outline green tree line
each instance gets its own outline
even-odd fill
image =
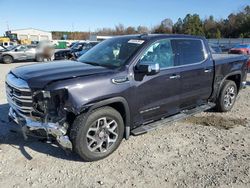
[[[209,18],[201,19],[198,14],[187,14],[183,19],[179,18],[175,23],[169,18],[164,19],[161,23],[151,28],[146,27],[141,25],[137,27],[130,26],[126,27],[122,24],[118,24],[113,28],[106,28],[98,29],[94,32],[67,32],[53,31],[52,33],[53,39],[62,39],[65,34],[67,35],[67,39],[71,39],[78,40],[88,39],[90,34],[103,35],[122,35],[127,34],[150,33],[169,33],[197,35],[205,36],[207,38],[250,38],[250,6],[246,6],[244,9],[236,13],[231,13],[228,17],[224,19],[217,20],[212,16],[207,17]]]

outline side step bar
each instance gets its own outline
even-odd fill
[[[209,103],[202,105],[188,110],[184,110],[179,113],[169,117],[163,118],[162,119],[162,120],[157,121],[153,123],[146,124],[136,128],[131,131],[131,134],[135,136],[142,134],[144,134],[155,129],[165,126],[168,123],[174,122],[188,117],[193,115],[210,109],[214,107],[216,105],[213,103]]]

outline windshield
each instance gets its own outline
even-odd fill
[[[142,44],[143,44],[144,40],[140,40],[125,38],[112,38],[104,41],[94,47],[87,52],[78,59],[78,61],[95,65],[117,68],[122,66],[125,65],[127,60],[137,51]]]
[[[81,46],[83,46],[83,43],[76,43],[70,48],[72,49],[76,49],[76,50],[80,49]]]
[[[8,50],[12,50],[18,47],[19,46],[11,46],[7,47]]]

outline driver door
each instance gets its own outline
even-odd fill
[[[150,121],[154,119],[158,119],[164,116],[168,116],[179,112],[179,103],[180,95],[179,97],[180,89],[180,80],[178,68],[175,68],[175,56],[174,56],[171,44],[171,40],[165,39],[153,43],[143,54],[139,61],[137,65],[144,64],[149,62],[153,64],[159,64],[160,68],[160,72],[155,75],[142,75],[135,73],[135,83],[136,87],[135,91],[136,101],[136,106],[138,110],[137,115],[135,119],[136,122],[146,122]]]
[[[25,60],[26,58],[26,53],[25,55],[26,47],[24,46],[20,46],[16,48],[15,51],[15,56],[17,60]]]

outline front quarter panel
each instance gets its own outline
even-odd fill
[[[91,76],[79,77],[77,78],[55,82],[49,85],[46,89],[50,91],[57,90],[65,88],[67,91],[67,101],[65,101],[65,109],[74,113],[75,114],[79,114],[85,109],[90,107],[96,103],[100,101],[119,96],[120,97],[127,98],[130,93],[129,92],[130,83],[128,82],[121,84],[116,84],[112,83],[111,75],[93,75]],[[113,75],[114,77],[117,75]]]

